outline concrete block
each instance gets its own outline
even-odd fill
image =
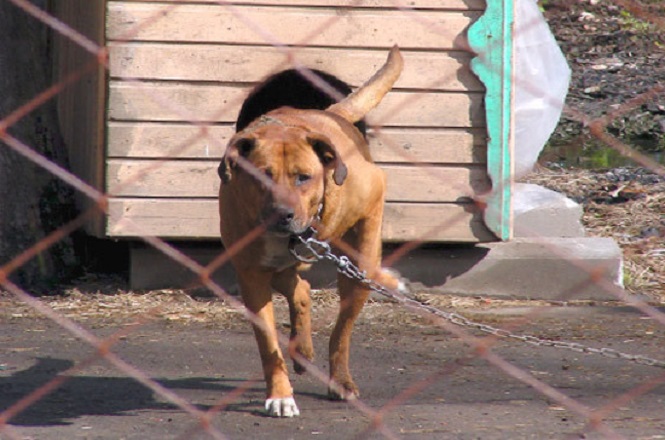
[[[133,243],[130,249],[130,273],[129,280],[130,288],[139,290],[152,289],[196,288],[201,286],[198,276],[182,265],[154,248],[141,243]],[[220,243],[176,243],[176,248],[190,258],[203,265],[207,265],[224,251]],[[224,289],[231,292],[235,287],[235,272],[228,262],[212,274],[212,279]]]
[[[515,183],[513,195],[514,230],[514,237],[583,237],[586,233],[580,221],[582,214],[582,207],[562,194],[534,184]]]
[[[621,249],[611,238],[588,237],[586,238],[566,238],[516,239],[508,242],[480,245],[488,249],[486,256],[465,273],[446,282],[441,288],[442,293],[469,295],[483,295],[499,297],[554,300],[588,299],[603,300],[613,300],[617,298],[599,282],[591,282],[589,271],[602,269],[601,280],[617,287],[623,287],[623,261]]]

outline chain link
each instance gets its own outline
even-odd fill
[[[331,261],[337,266],[337,270],[349,278],[354,279],[367,286],[371,290],[400,304],[419,308],[459,326],[474,328],[482,332],[502,338],[513,339],[537,346],[549,347],[563,349],[580,353],[595,354],[614,359],[621,359],[643,365],[665,368],[665,361],[658,360],[639,355],[628,354],[609,348],[594,348],[578,343],[543,339],[530,335],[524,335],[513,333],[509,331],[473,321],[457,313],[444,311],[390,289],[371,279],[367,278],[366,272],[361,270],[346,256],[338,256],[333,253],[329,243],[318,240],[313,237],[305,238],[298,236],[296,237],[311,255],[303,256],[292,246],[291,253],[299,260],[309,262],[325,260]]]

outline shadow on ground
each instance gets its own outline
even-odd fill
[[[9,421],[12,425],[31,426],[45,426],[70,425],[72,419],[87,415],[117,416],[137,411],[179,410],[174,404],[157,400],[153,392],[132,378],[119,377],[72,376],[61,386],[51,393],[43,397]],[[38,358],[36,363],[31,367],[6,377],[0,377],[0,409],[5,409],[33,391],[74,366],[74,361],[54,358]],[[161,385],[174,390],[204,390],[220,394],[234,391],[245,379],[193,377],[184,379],[156,379]],[[226,407],[227,411],[256,413],[256,405],[236,402]],[[196,405],[201,410],[210,409],[211,405]]]

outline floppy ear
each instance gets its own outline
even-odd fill
[[[235,163],[238,156],[246,158],[255,147],[256,144],[255,139],[246,137],[233,137],[230,142],[218,168],[218,173],[223,183],[228,183],[231,179],[231,169],[235,168]]]
[[[307,134],[307,140],[314,150],[323,164],[324,168],[333,168],[333,179],[337,185],[342,185],[346,178],[347,174],[347,168],[339,156],[337,151],[332,144],[328,137],[320,134]]]

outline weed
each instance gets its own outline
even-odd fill
[[[629,12],[623,9],[620,13],[620,22],[622,29],[638,34],[646,34],[653,30],[654,25],[649,22],[639,19],[635,17]]]

